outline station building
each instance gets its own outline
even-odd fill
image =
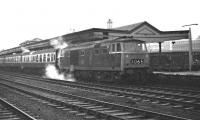
[[[167,41],[163,42],[162,45],[162,50],[163,52],[178,51],[189,51],[189,40],[187,39],[182,39],[184,40]],[[153,52],[158,52],[159,50],[159,45],[156,43],[149,43],[147,46],[148,50],[150,53]],[[192,45],[193,51],[200,51],[200,39],[197,39],[192,41]]]

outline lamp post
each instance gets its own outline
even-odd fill
[[[191,26],[195,25],[199,25],[197,24],[187,24],[189,25],[184,25],[181,27],[189,27],[189,71],[193,70],[192,69],[192,64],[193,60],[192,53],[192,37],[191,30]]]

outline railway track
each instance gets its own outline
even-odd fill
[[[51,102],[51,104],[57,107],[65,109],[67,105],[67,108],[74,109],[79,111],[78,114],[81,110],[81,114],[89,114],[95,117],[95,118],[102,119],[126,120],[130,119],[147,120],[175,120],[186,120],[186,118],[183,118],[171,115],[159,113],[160,112],[154,112],[136,108],[128,106],[107,102],[80,96],[53,90],[52,89],[48,89],[41,87],[29,85],[22,83],[17,82],[12,79],[8,76],[7,79],[4,75],[4,80],[1,81],[1,85],[2,83],[8,87],[12,87],[12,89],[16,89],[17,90],[28,94],[36,97],[42,100],[46,101]]]
[[[33,117],[26,113],[27,111],[25,112],[23,111],[19,108],[12,104],[7,101],[5,100],[7,99],[0,98],[0,120],[43,120],[38,118],[37,119]]]
[[[41,80],[47,82],[64,86],[69,86],[75,88],[80,88],[86,90],[102,92],[106,94],[117,95],[117,96],[126,97],[133,101],[138,102],[143,101],[161,105],[166,106],[171,106],[174,108],[179,108],[187,110],[195,110],[199,111],[200,109],[200,91],[185,90],[179,89],[171,89],[155,87],[150,88],[148,87],[138,87],[128,88],[112,86],[103,85],[87,83],[77,82],[73,82],[57,80],[48,79],[44,79],[40,77],[35,76],[25,75],[22,76],[18,74],[15,74],[15,76],[20,78],[29,79],[31,78],[32,80],[41,81]]]

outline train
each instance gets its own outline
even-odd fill
[[[160,54],[157,52],[155,52],[149,53],[150,61],[150,68],[154,71],[185,71],[189,70],[189,52],[187,51],[183,51],[183,50],[181,51],[169,51],[163,52]],[[200,70],[200,50],[193,50],[192,55],[193,56],[192,69],[193,70],[195,71]]]
[[[55,65],[57,69],[61,72],[67,73],[72,72],[76,79],[86,80],[105,81],[138,81],[143,82],[146,80],[149,73],[149,56],[145,42],[134,38],[129,36],[120,36],[122,37],[110,38],[108,39],[84,42],[74,44],[70,44],[66,47],[61,49],[56,49],[52,47],[36,49],[34,51],[24,52],[26,53],[20,52],[11,52],[7,55],[4,51],[0,52],[0,68],[8,68],[14,70],[37,71],[41,72],[49,65]],[[37,42],[32,45],[38,46]]]

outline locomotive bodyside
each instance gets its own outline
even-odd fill
[[[69,70],[71,66],[72,67],[73,67],[75,75],[78,78],[85,79],[90,80],[88,79],[102,80],[109,81],[118,79],[119,81],[122,77],[126,76],[124,77],[130,76],[127,78],[131,79],[135,78],[139,78],[138,75],[140,76],[144,73],[147,73],[147,71],[149,67],[149,59],[148,54],[146,50],[145,43],[138,40],[136,41],[132,40],[134,41],[123,42],[125,41],[104,42],[96,44],[85,45],[68,48],[61,50],[63,51],[60,59],[60,69],[65,70]]]

